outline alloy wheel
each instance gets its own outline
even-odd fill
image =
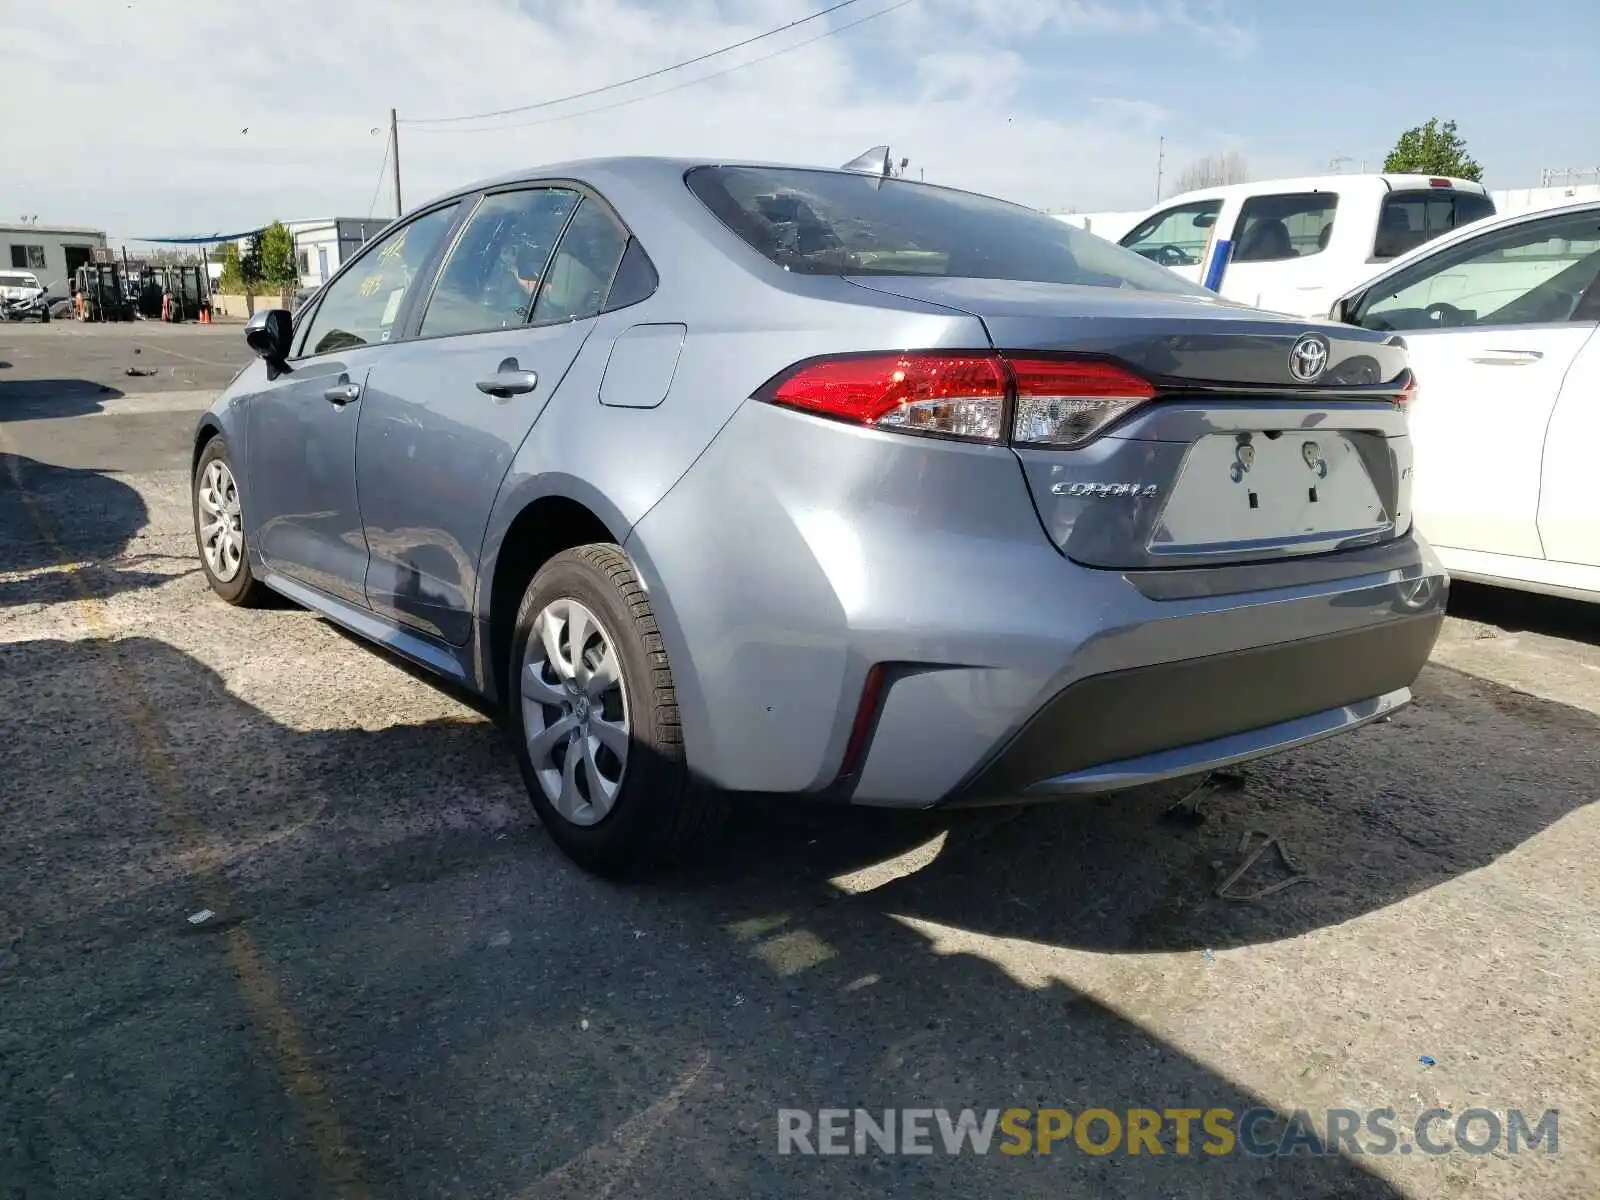
[[[206,467],[197,489],[197,500],[201,515],[199,540],[206,562],[212,573],[221,582],[230,582],[237,574],[242,564],[244,544],[241,513],[237,486],[228,464],[220,459],[213,459]]]
[[[562,817],[579,826],[595,825],[610,812],[622,784],[628,757],[630,733],[627,693],[615,641],[592,611],[575,599],[561,597],[548,604],[537,616],[527,642],[520,671],[520,692],[529,759],[545,797]]]

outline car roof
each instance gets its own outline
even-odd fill
[[[842,175],[862,175],[839,166],[748,159],[702,158],[639,155],[600,157],[564,161],[522,169],[483,179],[452,189],[429,200],[425,207],[484,190],[543,180],[568,179],[589,184],[605,194],[608,186],[619,183],[627,185],[658,186],[670,180],[680,179],[690,170],[703,167],[749,168],[767,170],[821,172]],[[1031,211],[1038,211],[997,196],[925,181],[896,178],[895,183],[984,197]]]
[[[1199,188],[1167,197],[1147,212],[1152,213],[1192,200],[1226,199],[1256,195],[1272,195],[1315,192],[1384,192],[1414,190],[1432,190],[1432,179],[1447,178],[1452,190],[1488,195],[1481,183],[1453,177],[1412,174],[1365,173],[1360,174],[1339,174],[1283,178]]]

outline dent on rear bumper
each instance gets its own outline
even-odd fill
[[[862,430],[753,403],[742,408],[691,471],[636,527],[626,544],[651,595],[672,659],[689,763],[710,784],[740,791],[838,791],[861,804],[934,805],[969,783],[1053,697],[1090,676],[1347,632],[1442,610],[1447,580],[1420,540],[1411,555],[1352,565],[1350,577],[1327,579],[1328,570],[1284,573],[1273,590],[1188,589],[1177,599],[1152,599],[1121,573],[1083,568],[1065,559],[1045,538],[1016,458],[1010,451]],[[888,666],[888,679],[860,774],[835,787],[866,673],[880,662]]]

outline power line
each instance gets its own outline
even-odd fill
[[[415,133],[495,133],[574,119],[615,109],[663,96],[682,89],[710,81],[776,58],[824,39],[839,34],[908,6],[916,0],[900,0],[888,7],[794,44],[721,70],[642,95],[570,113],[559,114],[530,121],[468,129],[420,128]]]
[[[408,119],[400,123],[413,126],[455,123],[515,114],[553,106],[589,97],[651,79],[667,73],[687,67],[769,38],[859,2],[859,0],[840,0],[831,6],[768,31],[659,69],[624,80],[576,93],[527,105],[481,113],[439,118]]]
[[[373,194],[369,206],[368,217],[371,217],[375,209],[377,198],[383,182],[385,168],[388,164],[390,145],[390,140],[385,138],[383,157],[381,161]]]

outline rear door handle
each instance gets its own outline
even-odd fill
[[[531,371],[500,372],[489,379],[478,381],[476,385],[480,391],[493,396],[504,397],[529,393],[535,390],[537,383],[537,375]]]
[[[537,387],[538,378],[535,372],[520,369],[516,358],[509,358],[502,361],[493,377],[477,381],[476,386],[483,393],[497,397],[505,397],[530,393]]]
[[[1542,352],[1534,350],[1486,349],[1470,357],[1471,362],[1486,365],[1525,365],[1540,361],[1543,357]]]
[[[325,400],[337,406],[341,407],[357,400],[362,392],[359,384],[347,381],[326,389],[323,393]]]

